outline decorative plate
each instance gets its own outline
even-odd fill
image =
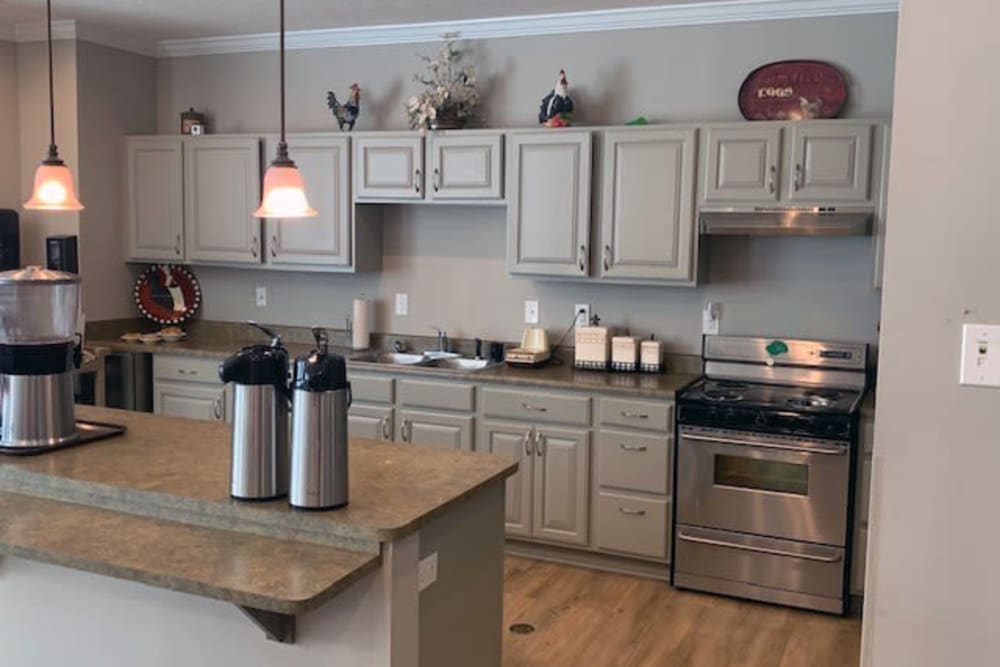
[[[746,120],[798,120],[818,118],[836,118],[842,110],[847,99],[847,82],[840,70],[826,62],[811,60],[786,60],[763,65],[751,72],[744,81],[739,92],[739,108]]]
[[[177,325],[194,317],[200,307],[202,299],[201,287],[196,278],[185,266],[163,264],[151,266],[138,277],[134,291],[135,300],[139,310],[144,317],[162,325]]]

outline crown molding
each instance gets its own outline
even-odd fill
[[[287,49],[308,49],[430,42],[440,41],[445,34],[455,34],[462,39],[502,38],[741,22],[891,13],[898,12],[899,0],[721,0],[712,2],[467,20],[293,31],[286,34]],[[247,52],[273,51],[278,49],[278,33],[167,40],[157,43],[156,56],[165,58]]]
[[[152,57],[156,55],[155,45],[145,40],[137,39],[87,24],[83,24],[74,20],[58,20],[53,22],[53,40],[81,40],[141,55]],[[21,43],[42,42],[47,40],[47,31],[45,22],[20,23],[14,26],[14,41]]]

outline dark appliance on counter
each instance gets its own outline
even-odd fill
[[[51,270],[75,274],[79,274],[78,251],[78,237],[73,235],[54,235],[46,238],[47,268]]]
[[[704,344],[705,376],[677,395],[678,416],[675,461],[672,581],[675,586],[838,614],[848,611],[849,564],[852,544],[853,488],[859,433],[859,410],[866,387],[867,345],[802,340],[708,336]]]
[[[14,210],[0,209],[0,271],[7,271],[20,268],[20,244],[19,221],[18,213]]]

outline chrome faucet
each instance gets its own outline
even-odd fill
[[[438,342],[438,352],[448,352],[448,337],[446,331],[436,326],[432,325],[431,328],[435,330],[437,334]]]
[[[394,341],[393,346],[394,351],[398,353],[405,353],[407,346],[404,340],[398,339]]]

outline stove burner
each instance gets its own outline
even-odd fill
[[[835,399],[828,398],[818,394],[810,393],[803,397],[788,398],[787,402],[790,406],[805,408],[816,408],[814,407],[826,408],[835,405],[836,401]]]
[[[814,398],[822,399],[831,403],[838,401],[841,397],[841,392],[836,390],[806,390],[806,397],[811,399]]]
[[[710,388],[704,390],[703,395],[707,400],[722,402],[734,402],[743,400],[743,395],[734,390],[722,388]]]

